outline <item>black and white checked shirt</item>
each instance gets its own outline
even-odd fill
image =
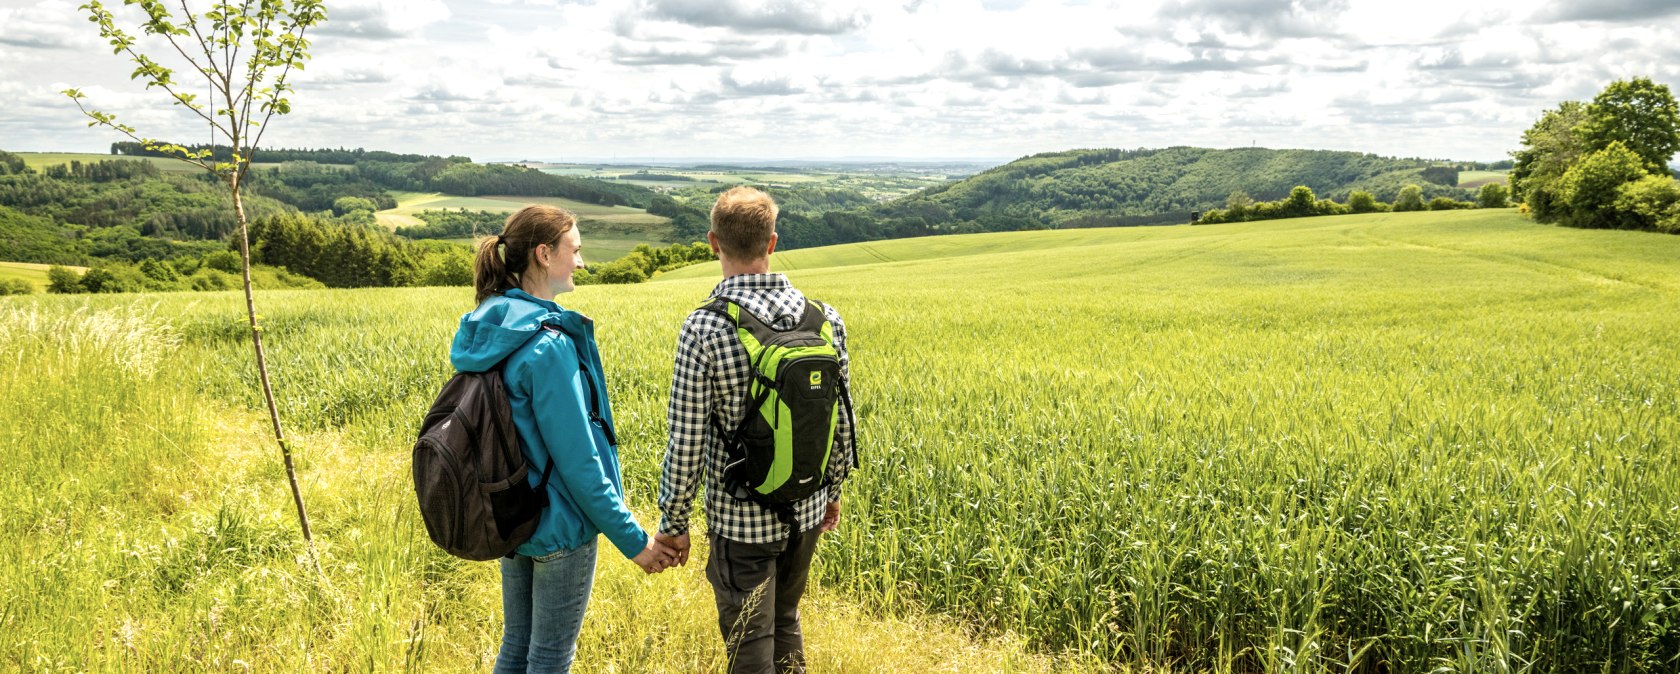
[[[771,511],[756,503],[735,499],[723,485],[722,468],[727,462],[724,446],[711,421],[715,416],[727,430],[737,427],[747,411],[751,363],[731,321],[711,311],[695,310],[684,322],[678,340],[668,414],[669,436],[658,500],[663,516],[658,530],[673,537],[688,532],[692,501],[702,474],[706,480],[705,514],[710,533],[741,543],[768,543],[786,538],[786,528]],[[781,273],[739,275],[725,279],[714,288],[712,297],[727,297],[778,329],[792,329],[803,312],[805,297]],[[826,503],[840,499],[840,487],[853,464],[852,420],[842,408],[828,465],[829,487],[794,505],[799,530],[806,531],[819,526]],[[849,388],[849,363],[844,326],[835,308],[826,305],[825,318],[832,323],[842,379]]]

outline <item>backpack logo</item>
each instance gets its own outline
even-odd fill
[[[809,379],[810,385],[813,389],[822,387],[823,373],[820,371],[814,371],[810,373]]]

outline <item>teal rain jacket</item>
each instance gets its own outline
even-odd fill
[[[602,417],[609,426],[613,421],[591,319],[517,289],[489,298],[462,318],[451,348],[451,363],[458,371],[485,372],[506,358],[503,377],[525,453],[532,466],[528,480],[534,488],[551,460],[556,464],[547,488],[548,505],[532,538],[517,549],[518,554],[535,557],[587,544],[600,532],[627,558],[633,558],[647,546],[648,536],[631,515],[625,502],[618,454],[605,429],[589,419],[589,377],[597,393]]]

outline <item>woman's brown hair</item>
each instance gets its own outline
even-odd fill
[[[509,216],[500,235],[483,238],[479,241],[474,263],[475,303],[482,303],[485,299],[521,285],[521,276],[531,262],[536,246],[543,245],[557,246],[562,236],[576,225],[575,215],[565,210],[548,205],[532,204]]]

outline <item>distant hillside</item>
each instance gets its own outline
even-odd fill
[[[1248,148],[1224,150],[1184,147],[1151,150],[1086,149],[1033,155],[944,186],[931,188],[880,207],[882,216],[904,218],[922,217],[930,224],[973,223],[982,231],[1046,227],[1127,225],[1188,221],[1188,213],[1224,206],[1227,196],[1240,189],[1256,200],[1282,199],[1294,186],[1307,185],[1321,198],[1344,200],[1350,191],[1363,188],[1385,202],[1391,200],[1407,183],[1424,187],[1426,199],[1442,195],[1465,201],[1473,197],[1469,191],[1457,188],[1457,169],[1431,168],[1431,162],[1350,152]]]
[[[229,198],[221,185],[198,173],[175,171],[186,164],[148,155],[143,149],[119,142],[111,155],[40,153],[17,155],[0,150],[0,261],[87,265],[103,259],[131,262],[197,257],[227,248],[227,236],[237,228]],[[590,231],[611,251],[626,252],[639,243],[661,243],[666,237],[645,235],[634,226],[665,223],[665,219],[642,212],[658,195],[642,187],[587,178],[551,175],[514,166],[476,164],[463,157],[444,158],[357,150],[278,150],[264,154],[283,163],[252,166],[243,203],[253,221],[296,211],[351,228],[372,228],[375,212],[400,206],[392,192],[458,194],[464,202],[483,202],[469,197],[515,195],[518,201],[558,202],[586,217],[595,217]],[[487,201],[511,211],[508,201]],[[322,161],[355,161],[347,166]]]
[[[1422,187],[1425,201],[1443,196],[1462,201],[1474,199],[1472,191],[1458,187],[1460,168],[1492,168],[1481,164],[1448,165],[1419,159],[1400,159],[1353,152],[1249,148],[1224,150],[1186,147],[1156,149],[1088,149],[1032,155],[960,180],[926,189],[886,203],[851,210],[814,213],[785,208],[778,226],[783,249],[942,234],[1181,223],[1189,222],[1191,213],[1224,207],[1228,196],[1241,190],[1257,201],[1282,200],[1295,186],[1308,185],[1318,197],[1344,201],[1353,189],[1369,190],[1379,201],[1392,201],[1403,187],[1412,183]]]

